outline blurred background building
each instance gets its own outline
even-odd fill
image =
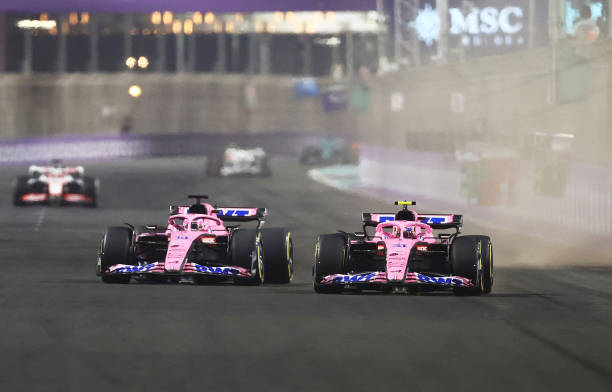
[[[310,131],[355,133],[365,142],[405,144],[419,148],[422,143],[451,149],[467,140],[465,135],[486,135],[491,139],[510,140],[518,147],[538,132],[583,133],[574,143],[585,159],[607,160],[608,139],[610,4],[608,0],[298,0],[243,1],[179,0],[170,3],[158,0],[54,1],[29,0],[20,2],[0,1],[0,136],[7,137],[85,133],[220,132]]]
[[[222,72],[260,74],[329,75],[332,64],[341,64],[348,70],[364,65],[376,69],[380,41],[378,36],[387,32],[383,13],[375,10],[383,4],[374,0],[302,2],[298,1],[268,2],[231,1],[227,4],[211,1],[184,0],[165,4],[165,8],[155,9],[161,2],[117,1],[110,0],[102,5],[85,1],[56,2],[40,6],[39,1],[4,5],[1,30],[3,46],[0,67],[6,72],[122,72],[128,70],[139,70],[143,72]],[[140,64],[132,62],[130,58],[143,59]]]
[[[608,18],[610,7],[608,0],[512,0],[384,0],[262,1],[258,2],[236,1],[224,2],[185,0],[168,3],[157,1],[107,1],[102,4],[82,1],[47,1],[2,2],[0,9],[0,72],[120,72],[137,69],[146,72],[220,72],[327,76],[337,64],[348,74],[362,66],[376,72],[381,62],[415,66],[530,49],[548,45],[551,39],[574,37],[592,42],[609,37]],[[592,25],[599,31],[582,33]],[[131,62],[132,58],[143,59],[140,63]]]
[[[586,159],[607,160],[608,125],[610,2],[606,0],[424,0],[210,1],[178,0],[173,2],[127,0],[46,2],[33,0],[20,2],[0,1],[1,137],[89,133],[324,131],[329,132],[352,132],[365,142],[398,143],[420,148],[421,143],[451,150],[472,134],[523,145],[537,132],[581,133],[574,146]],[[593,153],[593,145],[603,147]]]

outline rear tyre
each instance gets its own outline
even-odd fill
[[[106,232],[102,240],[98,263],[98,273],[103,274],[108,271],[109,267],[117,264],[136,265],[132,250],[132,230],[126,227],[109,227]],[[106,283],[129,283],[130,279],[130,275],[102,275],[102,281]]]
[[[451,258],[453,275],[463,277],[469,279],[474,286],[469,288],[465,287],[458,287],[454,288],[454,293],[458,295],[479,295],[490,292],[492,285],[492,246],[489,237],[481,236],[462,236],[456,238],[453,242],[451,249]]]
[[[207,176],[212,177],[216,177],[220,175],[221,164],[221,160],[217,158],[209,158],[207,164],[206,172]]]
[[[88,205],[89,207],[96,208],[98,205],[99,181],[98,179],[90,177],[84,177],[84,195],[92,200]]]
[[[252,277],[246,278],[235,278],[234,281],[237,284],[250,285],[258,285],[263,284],[265,279],[264,256],[260,232],[256,230],[238,230],[232,235],[231,244],[231,251],[232,265],[244,268],[251,272]]]
[[[346,246],[344,237],[339,234],[325,234],[319,236],[315,248],[315,261],[313,270],[314,280],[314,290],[318,293],[340,293],[343,287],[322,285],[320,283],[323,278],[330,275],[339,274],[344,273],[344,262],[346,255]]]
[[[291,280],[293,275],[293,245],[290,232],[284,228],[273,228],[269,229],[265,229],[261,231],[261,239],[263,248],[266,283],[288,284]]]
[[[20,176],[15,180],[15,184],[13,194],[13,205],[17,206],[21,206],[25,204],[22,199],[22,196],[28,193],[28,188],[29,190],[28,184],[29,176]]]
[[[266,158],[264,158],[261,164],[261,175],[264,176],[271,176],[272,174],[272,172],[269,165],[269,160],[266,156]]]

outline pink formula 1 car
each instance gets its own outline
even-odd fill
[[[194,195],[196,202],[190,206],[171,206],[167,227],[151,225],[135,228],[129,225],[107,228],[101,244],[97,266],[97,273],[105,283],[128,283],[132,276],[139,280],[203,283],[230,280],[241,284],[289,283],[293,274],[293,245],[290,232],[283,228],[261,229],[267,212],[265,208],[216,207],[200,201],[208,196]],[[238,225],[226,226],[225,223],[243,223],[251,221],[258,223],[256,229],[243,229]]]
[[[19,206],[37,204],[78,205],[92,207],[97,207],[98,201],[99,181],[95,178],[85,176],[83,166],[64,166],[60,160],[54,160],[52,165],[46,166],[33,165],[29,167],[28,175],[20,176],[14,181],[13,204]]]
[[[493,248],[489,236],[471,235],[461,236],[462,216],[449,214],[444,215],[420,214],[408,209],[408,205],[416,205],[413,201],[399,201],[395,205],[403,205],[403,209],[396,213],[363,213],[363,232],[353,233],[342,232],[319,235],[315,250],[315,263],[313,269],[315,291],[321,293],[337,293],[347,289],[363,289],[399,292],[416,292],[452,289],[456,294],[477,295],[490,293],[493,285]],[[443,232],[454,229],[453,233]],[[372,227],[376,230],[368,234]],[[441,231],[434,235],[434,230]]]

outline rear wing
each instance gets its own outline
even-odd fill
[[[267,215],[267,208],[238,207],[217,207],[209,213],[214,214],[220,219],[225,222],[243,222],[258,221],[262,223]],[[170,215],[183,214],[187,214],[189,210],[192,206],[175,206],[171,205],[169,209],[170,211]],[[206,214],[206,206],[201,205],[203,209],[202,213]]]
[[[428,225],[434,229],[448,229],[455,228],[460,231],[462,224],[462,215],[450,214],[418,214],[417,216],[419,221]],[[376,226],[380,223],[395,221],[395,213],[362,213],[362,221],[364,226],[368,227],[372,227]]]
[[[454,214],[418,214],[418,220],[423,223],[427,224],[434,229],[448,229],[455,228],[459,231],[462,227],[463,221],[463,216]]]
[[[213,211],[217,216],[218,218],[225,222],[242,222],[257,221],[261,222],[265,221],[265,217],[267,216],[267,208],[229,207],[218,207]]]
[[[376,226],[380,223],[391,221],[395,221],[395,213],[362,213],[362,222],[364,226],[368,226],[372,227]]]

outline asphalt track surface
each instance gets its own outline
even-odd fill
[[[381,391],[385,390],[452,391],[608,391],[612,390],[612,270],[602,267],[524,268],[523,261],[538,265],[537,253],[521,252],[530,239],[502,232],[493,234],[497,267],[494,293],[486,297],[455,297],[446,293],[431,295],[318,295],[313,292],[310,273],[315,239],[317,233],[359,229],[360,212],[365,209],[388,210],[382,202],[333,190],[309,180],[304,169],[292,160],[273,160],[274,175],[270,178],[206,179],[201,159],[161,159],[90,164],[87,169],[102,180],[100,209],[43,207],[16,208],[11,205],[10,182],[25,167],[3,167],[0,176],[0,214],[2,226],[0,238],[0,391],[338,391]],[[105,285],[94,274],[96,253],[104,227],[123,223],[161,223],[167,218],[167,204],[194,192],[208,192],[218,202],[269,207],[268,227],[287,226],[292,230],[296,245],[294,281],[289,285],[242,287],[230,285],[141,284]],[[466,216],[466,231],[479,232],[488,229],[471,226]],[[588,263],[590,254],[585,251],[575,264]]]

